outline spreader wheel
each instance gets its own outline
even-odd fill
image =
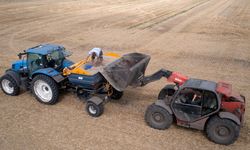
[[[123,92],[121,91],[119,91],[112,87],[112,93],[110,97],[110,98],[114,100],[118,100],[121,99],[122,95],[123,97]]]
[[[239,135],[240,130],[240,126],[238,125],[234,122],[228,119],[222,119],[216,116],[212,118],[211,118],[208,123],[206,127],[206,133],[208,138],[212,141],[219,144],[227,145],[231,144],[235,142]]]
[[[88,101],[86,106],[86,110],[90,116],[94,117],[98,117],[102,115],[103,114],[104,108],[103,103],[97,104],[93,103],[95,102]]]

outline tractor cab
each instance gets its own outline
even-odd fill
[[[71,54],[65,50],[65,48],[59,45],[49,44],[42,44],[44,45],[39,45],[28,49],[23,52],[25,53],[21,53],[18,55],[20,59],[23,56],[27,56],[25,57],[27,58],[23,57],[23,59],[22,60],[14,62],[12,66],[12,69],[16,71],[22,71],[26,72],[29,76],[31,76],[37,71],[41,69],[46,69],[51,71],[54,70],[58,72],[61,72],[64,67],[64,63],[65,57],[69,56]]]

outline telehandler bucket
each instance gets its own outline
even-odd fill
[[[140,82],[140,79],[144,77],[145,71],[148,64],[150,60],[150,56],[148,55],[143,54],[139,53],[130,53],[125,55],[124,55],[120,58],[109,64],[101,69],[100,72],[104,77],[115,89],[119,91],[123,91],[126,87],[131,86],[139,86]]]

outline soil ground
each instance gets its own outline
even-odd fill
[[[54,0],[50,1],[18,0],[0,0],[0,73],[3,74],[6,69],[10,68],[11,62],[17,59],[16,55],[23,50],[41,43],[54,43],[61,44],[74,53],[70,59],[78,61],[87,56],[87,51],[94,47],[100,47],[107,51],[111,51],[123,54],[136,51],[148,54],[152,56],[146,75],[162,68],[180,72],[191,77],[217,81],[223,80],[233,84],[235,90],[239,91],[249,99],[250,93],[250,0],[244,0],[118,0]],[[30,92],[23,92],[20,96],[14,97],[7,96],[0,91],[0,149],[6,150],[15,149],[144,149],[157,149],[250,149],[250,104],[247,102],[244,126],[238,139],[233,145],[225,146],[215,144],[207,139],[203,132],[184,128],[173,125],[167,130],[161,131],[150,128],[144,123],[144,114],[146,107],[155,101],[160,90],[167,82],[163,79],[138,89],[128,88],[125,92],[124,97],[119,101],[106,104],[104,114],[99,118],[91,118],[84,110],[85,104],[71,93],[62,93],[58,104],[51,106],[44,105],[36,101]]]

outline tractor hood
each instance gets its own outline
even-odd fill
[[[24,58],[23,60],[18,60],[12,63],[12,69],[16,71],[19,71],[21,69],[26,69],[27,67],[27,62]]]
[[[150,60],[150,56],[145,54],[139,53],[130,53],[125,55],[124,55],[120,58],[114,61],[101,69],[100,72],[104,77],[113,87],[119,91],[123,91],[126,87],[131,86],[135,86],[139,84],[141,78],[144,76],[146,68]]]

